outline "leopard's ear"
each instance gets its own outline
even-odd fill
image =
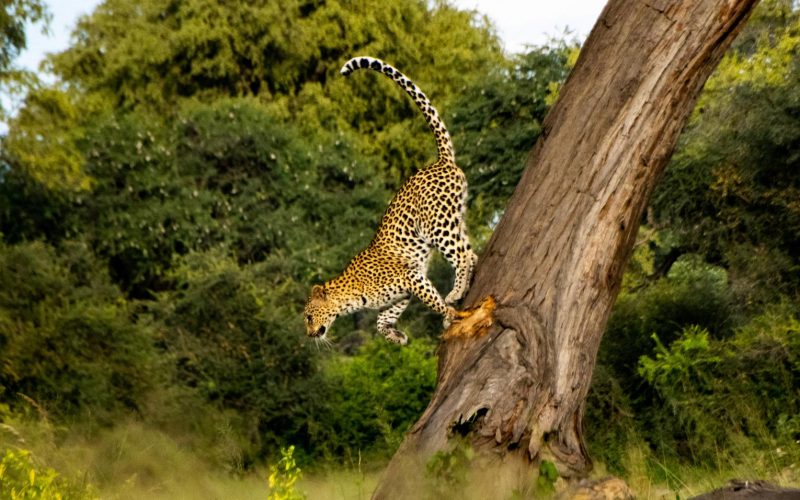
[[[311,293],[311,298],[314,299],[325,300],[327,297],[326,291],[323,285],[313,285]]]

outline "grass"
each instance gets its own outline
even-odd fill
[[[795,462],[785,463],[784,457],[785,451],[779,448],[764,450],[756,450],[751,442],[744,440],[733,445],[731,449],[720,451],[716,467],[681,464],[654,456],[642,441],[630,446],[626,451],[625,469],[629,472],[623,477],[639,499],[688,498],[725,486],[732,479],[754,480],[762,479],[784,487],[800,487],[800,465]],[[601,464],[593,475],[601,478],[605,471]],[[793,443],[792,446],[799,447],[800,443]]]
[[[30,450],[37,461],[55,469],[64,477],[77,484],[90,483],[102,498],[123,500],[132,499],[264,499],[268,494],[267,466],[244,473],[232,473],[221,466],[212,464],[175,437],[137,422],[129,422],[90,437],[54,429],[42,423],[27,424],[17,423],[0,425],[0,448],[10,447]],[[636,442],[627,448],[624,466],[628,472],[623,478],[640,499],[687,498],[723,486],[731,479],[763,479],[784,486],[800,487],[800,465],[786,460],[787,453],[798,453],[778,446],[769,450],[755,450],[752,444],[744,440],[731,449],[720,451],[716,468],[677,464],[655,457],[644,442]],[[303,477],[296,488],[311,500],[352,500],[369,499],[380,479],[382,463],[362,464],[359,459],[356,463],[329,464],[303,471]],[[496,475],[489,473],[465,489],[461,499],[480,498],[493,483]],[[609,475],[602,464],[597,464],[592,477],[600,478]],[[424,478],[409,479],[424,486]],[[800,444],[790,443],[796,449]]]
[[[306,493],[309,499],[316,500],[354,500],[369,499],[380,478],[380,471],[363,472],[345,467],[341,469],[331,469],[324,472],[308,475],[300,484],[298,490]]]
[[[86,436],[76,432],[64,434],[64,430],[54,429],[46,422],[40,421],[34,423],[16,422],[0,424],[0,450],[7,448],[29,450],[37,461],[57,470],[61,476],[77,484],[89,482],[103,499],[130,500],[145,498],[156,500],[203,500],[208,499],[263,500],[268,494],[268,471],[266,466],[238,473],[213,465],[175,438],[138,422],[128,422],[92,436]],[[309,499],[332,500],[368,499],[377,484],[383,463],[370,463],[367,471],[363,470],[360,463],[348,464],[329,464],[310,473],[304,472],[297,489],[306,493]]]

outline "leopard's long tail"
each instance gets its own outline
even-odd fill
[[[352,59],[345,64],[340,71],[345,76],[359,69],[371,69],[382,73],[396,82],[414,101],[422,112],[436,139],[439,161],[447,159],[454,162],[454,148],[449,134],[442,119],[425,94],[408,78],[395,68],[381,60],[370,57],[360,56]]]

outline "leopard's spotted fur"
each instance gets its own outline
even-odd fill
[[[376,234],[369,246],[352,260],[341,275],[321,285],[314,286],[305,308],[305,319],[308,336],[324,337],[336,317],[365,308],[380,309],[377,322],[378,330],[390,341],[406,345],[408,337],[395,327],[397,319],[408,305],[411,295],[417,296],[430,308],[444,316],[445,327],[453,319],[456,312],[450,305],[462,298],[467,290],[477,258],[470,246],[466,235],[464,218],[467,196],[466,176],[456,164],[451,139],[439,115],[423,92],[410,80],[390,65],[371,57],[357,57],[346,63],[340,73],[347,75],[363,67],[378,71],[391,78],[412,97],[422,112],[436,139],[438,154],[436,162],[412,175],[402,186],[387,208]],[[438,249],[455,269],[454,287],[444,300],[426,276],[431,249]]]

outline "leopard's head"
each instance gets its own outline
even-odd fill
[[[327,291],[323,285],[315,285],[312,290],[304,310],[304,319],[308,337],[312,337],[323,338],[338,315],[338,307],[328,295]]]

